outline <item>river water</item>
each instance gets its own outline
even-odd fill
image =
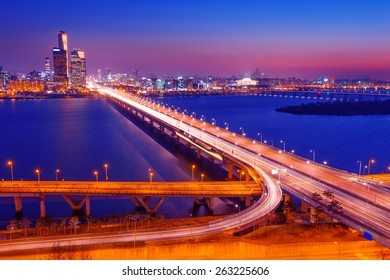
[[[102,99],[0,100],[0,162],[0,179],[10,180],[11,175],[6,160],[13,160],[14,179],[37,180],[34,169],[39,168],[41,172],[41,180],[55,180],[55,169],[60,169],[59,180],[95,180],[92,170],[99,170],[99,180],[104,180],[104,162],[109,164],[108,175],[110,181],[149,181],[148,169],[152,169],[154,173],[153,181],[191,181],[191,166],[194,162],[194,152],[183,147],[179,148],[166,137],[156,137],[157,133],[149,128],[144,128],[134,124]],[[274,108],[313,101],[309,99],[281,97],[246,96],[203,96],[199,97],[166,97],[157,99],[191,113],[195,111],[198,118],[203,115],[208,122],[214,121],[223,128],[225,121],[231,130],[240,133],[244,132],[249,137],[264,141],[277,147],[292,150],[299,155],[312,159],[315,150],[315,161],[326,161],[332,166],[357,173],[359,169],[358,160],[363,161],[363,170],[369,159],[374,158],[377,162],[371,166],[371,173],[385,172],[390,162],[390,147],[387,142],[390,137],[390,116],[355,116],[351,117],[290,115],[276,112]],[[134,211],[134,205],[129,198],[112,199],[102,198],[94,198],[91,202],[91,216],[100,217]],[[167,217],[187,217],[191,215],[206,215],[209,211],[204,207],[194,209],[193,198],[168,198],[158,210]],[[73,215],[71,209],[61,197],[49,197],[46,203],[47,215],[56,218]],[[197,180],[201,172],[205,172],[205,178],[223,180],[226,174],[218,167],[204,160],[197,164],[196,175]],[[15,216],[13,198],[0,198],[0,227],[4,227]],[[24,198],[23,203],[23,214],[33,220],[39,217],[39,204],[36,198]],[[214,215],[236,211],[232,205],[225,205],[220,200],[216,205]]]

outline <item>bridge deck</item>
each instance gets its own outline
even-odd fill
[[[221,197],[246,196],[261,195],[261,188],[254,182],[223,181],[205,182],[112,182],[71,181],[42,181],[39,183],[36,181],[4,181],[0,183],[0,196],[8,196],[17,194],[28,195],[49,194],[53,195],[58,194],[89,195],[133,195],[156,196],[212,196]]]

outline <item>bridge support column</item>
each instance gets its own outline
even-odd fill
[[[39,197],[40,207],[40,217],[42,218],[46,217],[46,211],[45,204],[44,195],[42,195]]]
[[[87,199],[87,196],[85,196],[82,200],[78,202],[70,195],[63,195],[64,200],[65,200],[74,211],[79,211],[82,207]]]
[[[244,173],[246,174],[245,177],[246,175],[245,179],[246,177],[246,182],[249,182],[251,177],[250,176],[248,172]]]
[[[306,203],[303,201],[302,200],[301,207],[301,212],[306,213],[308,211],[308,207]]]
[[[197,148],[197,155],[196,159],[199,160],[201,160],[201,149],[199,148]]]
[[[315,223],[318,221],[316,221],[318,218],[317,213],[317,209],[314,207],[310,207],[310,221],[311,223]]]
[[[233,170],[234,164],[230,162],[227,163],[228,171],[228,175],[227,180],[231,181],[232,179],[233,181]]]
[[[150,202],[152,198],[151,196],[147,197],[136,196],[132,197],[132,199],[135,203],[137,207],[137,205],[139,205],[143,207],[148,213],[156,213],[159,208],[164,201],[165,199],[165,197],[160,197],[157,202],[154,206],[149,205]],[[135,202],[136,200],[138,202]]]
[[[21,213],[22,211],[22,199],[20,195],[16,195],[15,197],[14,195],[15,212],[17,213]]]
[[[288,215],[289,213],[291,201],[291,196],[289,194],[285,193],[283,195],[284,200],[283,209],[284,213]]]
[[[201,204],[200,200],[196,197],[193,197],[194,200],[197,205],[201,205]]]
[[[212,197],[208,197],[207,199],[205,198],[207,202],[207,205],[210,211],[213,211],[214,205],[214,198]]]
[[[248,207],[251,205],[251,197],[247,196],[249,197],[245,197],[245,206]]]
[[[88,217],[90,217],[90,198],[88,197],[86,197],[85,204],[85,215]]]

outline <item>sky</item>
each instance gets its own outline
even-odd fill
[[[70,50],[79,48],[85,51],[88,74],[96,74],[98,69],[112,68],[113,73],[129,73],[131,68],[137,68],[141,74],[212,76],[228,77],[235,75],[248,75],[258,68],[269,77],[294,77],[312,79],[319,77],[352,78],[372,78],[390,81],[390,1],[381,0],[309,1],[217,0],[177,1],[128,0],[92,1],[19,0],[15,1],[2,1],[0,8],[0,64],[5,70],[27,72],[34,70],[43,71],[45,56],[52,58],[51,46],[58,46],[57,33],[61,29],[67,32]]]

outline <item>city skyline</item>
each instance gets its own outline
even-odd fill
[[[68,35],[69,49],[79,48],[85,51],[88,57],[88,73],[96,75],[98,69],[110,68],[115,72],[129,73],[132,68],[139,69],[140,73],[153,73],[157,75],[213,75],[217,76],[250,75],[257,67],[269,77],[283,77],[294,76],[299,78],[314,79],[319,76],[342,78],[370,78],[390,80],[390,41],[387,37],[389,21],[385,14],[390,5],[381,1],[368,2],[364,1],[329,1],[322,3],[280,1],[276,4],[262,1],[255,3],[250,2],[222,1],[188,3],[176,1],[165,3],[156,1],[124,3],[120,1],[110,2],[109,6],[103,2],[85,1],[76,5],[71,1],[64,7],[43,0],[39,4],[26,1],[16,3],[3,3],[2,16],[7,26],[0,33],[4,41],[0,49],[0,64],[6,70],[28,72],[34,70],[44,70],[44,58],[50,56],[51,46],[56,46],[55,34],[60,30],[65,30]]]

